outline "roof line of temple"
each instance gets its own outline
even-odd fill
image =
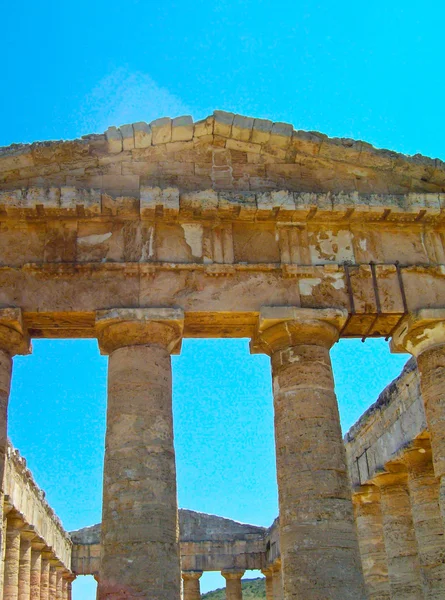
[[[396,391],[398,382],[402,379],[409,373],[413,371],[417,368],[417,364],[415,358],[411,357],[406,362],[400,374],[385,387],[379,395],[377,399],[360,417],[350,428],[344,436],[345,443],[352,441],[362,429],[364,425],[373,414],[383,406],[387,405],[391,401],[394,391]]]
[[[289,124],[244,116],[223,111],[217,109],[213,114],[204,119],[194,122],[191,116],[181,116],[172,119],[168,117],[157,119],[149,123],[141,122],[109,128],[104,134],[91,134],[75,140],[46,141],[29,144],[14,144],[0,148],[0,171],[15,167],[28,166],[69,160],[87,154],[103,153],[116,154],[135,149],[141,149],[166,144],[191,142],[200,138],[210,141],[224,143],[226,147],[236,150],[256,152],[265,147],[279,151],[300,153],[320,158],[388,169],[403,163],[414,166],[422,166],[445,171],[445,162],[418,154],[411,156],[384,149],[377,149],[367,142],[345,138],[331,138],[321,133],[296,130]],[[54,154],[48,153],[53,148]]]

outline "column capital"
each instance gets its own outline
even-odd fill
[[[432,463],[432,451],[430,439],[421,438],[421,439],[414,440],[412,444],[401,452],[398,462],[404,465],[409,471],[414,470],[423,469],[426,464]]]
[[[197,580],[202,576],[203,572],[201,571],[182,571],[181,574],[183,580]]]
[[[241,579],[245,573],[245,570],[241,570],[233,569],[234,570],[229,570],[221,571],[221,575],[227,580],[228,579],[230,580]]]
[[[417,357],[424,351],[434,346],[445,344],[445,308],[425,308],[414,311],[406,316],[401,322],[393,333],[390,345],[392,353],[403,353],[407,352]]]
[[[408,476],[406,470],[402,468],[393,472],[383,472],[373,477],[373,483],[381,489],[384,489],[392,486],[401,485],[406,485],[408,480]]]
[[[251,353],[264,353],[271,355],[275,352],[290,347],[305,344],[323,346],[329,348],[338,340],[341,328],[346,321],[348,314],[346,310],[333,308],[314,309],[295,307],[279,307],[263,306],[260,311],[257,329],[255,336],[252,340],[250,345]]]
[[[272,577],[273,575],[274,570],[271,564],[269,566],[262,569],[261,568],[261,573],[266,577]]]
[[[354,504],[359,505],[367,505],[379,503],[381,498],[380,493],[378,486],[374,485],[363,485],[353,490],[352,500]]]
[[[179,354],[181,344],[184,320],[184,313],[182,309],[162,308],[121,308],[117,309],[101,310],[96,311],[95,327],[101,354],[110,354],[119,348],[130,346],[145,345],[149,344],[162,346],[169,352],[173,354]]]
[[[25,355],[31,353],[31,346],[29,336],[23,325],[22,312],[20,308],[0,308],[0,348],[12,356],[18,354]]]

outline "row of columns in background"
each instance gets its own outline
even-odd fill
[[[266,600],[283,600],[283,590],[280,564],[278,563],[262,571],[265,576],[266,596]],[[183,600],[201,600],[200,583],[200,578],[203,571],[182,571],[183,589]],[[231,570],[220,572],[226,580],[226,600],[242,600],[242,578],[245,572],[244,570]]]
[[[169,354],[179,351],[185,317],[180,309],[120,309],[96,312],[96,331],[101,352],[109,355],[107,422],[104,474],[99,600],[121,597],[166,600],[180,597],[180,571],[175,461],[173,442],[171,362]],[[346,311],[335,309],[304,309],[297,307],[265,307],[261,311],[252,351],[268,353],[271,358],[275,416],[275,431],[280,520],[280,538],[284,600],[322,598],[345,600],[363,600],[366,596],[354,520],[352,502],[330,358],[330,349],[337,340],[347,317]],[[440,502],[445,515],[445,403],[442,399],[445,388],[445,309],[420,310],[405,319],[393,336],[393,349],[407,351],[417,356],[422,391],[431,438],[434,472],[440,483]],[[6,446],[6,410],[11,374],[11,355],[28,349],[19,309],[0,309],[0,453],[4,454]]]
[[[6,515],[5,524],[5,537],[3,567],[3,600],[71,600],[71,587],[74,575],[64,567],[54,554],[36,535],[28,524],[12,511]]]
[[[434,474],[430,441],[426,438],[414,442],[397,460],[386,465],[387,471],[378,475],[355,492],[353,496],[358,534],[366,584],[370,600],[445,600],[445,530],[439,507],[439,481]]]

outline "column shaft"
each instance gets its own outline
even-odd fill
[[[32,545],[31,541],[35,534],[30,534],[26,532],[21,533],[20,550],[19,572],[18,591],[18,600],[29,600],[30,596],[31,564]]]
[[[241,579],[245,571],[241,571],[239,572],[222,572],[223,577],[226,579],[226,590],[225,588],[226,596],[226,600],[242,600],[242,586]]]
[[[364,577],[369,600],[391,600],[390,592],[387,561],[383,530],[383,522],[380,501],[380,490],[374,486],[364,486],[353,495],[354,510]]]
[[[56,567],[56,599],[59,600],[63,600],[63,568],[61,567]]]
[[[350,486],[347,475],[344,449],[328,347],[304,344],[274,353],[272,357],[277,468],[280,512],[280,542],[285,600],[319,598],[346,600],[357,600],[365,597],[358,545],[354,523]]]
[[[263,569],[262,572],[264,574],[265,578],[266,596],[266,600],[274,600],[274,595],[273,576],[273,572],[272,568],[266,568],[268,569]]]
[[[381,507],[390,586],[391,600],[424,600],[420,567],[412,517],[410,499],[405,477],[388,473],[376,477],[374,481],[380,486],[381,496]]]
[[[4,577],[3,600],[18,600],[19,569],[20,559],[20,528],[22,523],[16,519],[12,518],[8,518],[8,521],[6,535],[6,549],[5,554]]]
[[[41,569],[40,592],[40,600],[49,600],[50,596],[49,595],[50,567],[50,561],[48,557],[42,554],[41,563]]]
[[[183,600],[201,600],[200,583],[200,578],[203,572],[197,571],[182,572],[183,586]]]
[[[40,600],[41,594],[41,573],[42,565],[41,548],[33,548],[31,555],[31,562],[30,585],[30,596],[31,600]]]
[[[49,592],[48,594],[49,600],[57,600],[57,569],[55,565],[51,564],[51,562],[50,561],[49,578],[49,584],[48,586]]]
[[[283,584],[283,580],[281,566],[274,566],[272,585],[273,585],[273,596],[274,600],[283,600],[284,595]]]
[[[435,476],[431,456],[431,449],[427,441],[417,443],[421,445],[405,452],[402,459],[408,470],[408,485],[411,502],[412,514],[423,580],[425,600],[445,600],[445,566],[444,562],[445,550],[444,528],[439,506],[439,481]]]
[[[445,525],[445,403],[443,397],[445,382],[445,343],[425,350],[416,358],[420,375],[421,390],[425,408],[426,417],[431,438],[434,470],[436,476],[439,480],[439,503],[441,511],[443,524]]]
[[[169,353],[160,346],[141,345],[121,348],[111,353],[109,361],[107,425],[104,476],[101,561],[99,596],[101,600],[124,597],[151,600],[171,600],[179,597],[180,583],[180,568],[178,534],[175,458],[173,440],[171,361]]]

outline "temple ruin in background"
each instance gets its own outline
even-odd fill
[[[94,562],[100,600],[136,599],[179,600],[182,576],[188,600],[199,595],[199,577],[219,538],[179,537],[171,398],[171,354],[180,352],[182,337],[251,337],[251,351],[271,355],[280,521],[267,533],[229,524],[221,533],[213,518],[181,513],[204,531],[234,538],[224,543],[234,564],[217,563],[226,575],[228,598],[239,598],[241,571],[259,560],[267,578],[269,598],[346,600],[395,598],[412,599],[445,597],[440,559],[445,513],[445,404],[442,399],[445,380],[445,166],[442,161],[374,149],[370,144],[293,130],[290,125],[218,112],[194,124],[189,116],[128,125],[74,141],[14,145],[0,151],[0,466],[7,500],[7,408],[13,356],[30,352],[30,337],[97,338],[101,352],[109,356],[107,425],[101,530],[84,533],[91,543],[77,536],[73,556]],[[366,418],[361,431],[348,435],[349,477],[328,351],[340,337],[390,337],[393,351],[408,352],[417,358],[419,393],[411,409],[417,420],[410,439],[402,425],[403,393],[396,414],[380,409]],[[3,599],[28,599],[28,588],[18,596],[21,566],[7,560],[26,553],[26,519],[3,503],[7,534],[0,539],[5,568]],[[72,566],[66,556],[55,555],[60,583],[56,585],[57,598],[67,597]],[[382,443],[378,427],[388,428]],[[39,543],[50,541],[38,534]]]

